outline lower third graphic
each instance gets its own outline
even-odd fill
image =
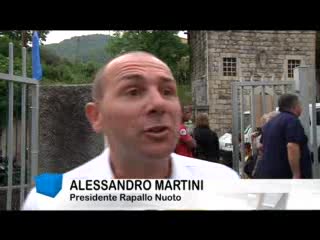
[[[35,177],[36,188],[36,192],[53,198],[59,193],[62,188],[62,182],[63,176],[62,174],[50,173],[45,173]]]

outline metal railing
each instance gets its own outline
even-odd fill
[[[2,185],[0,182],[0,190],[6,190],[6,210],[12,210],[12,203],[13,189],[20,189],[20,207],[22,206],[24,201],[26,192],[33,186],[33,177],[37,175],[38,161],[38,121],[39,115],[38,111],[39,105],[39,81],[31,78],[27,78],[27,59],[26,48],[22,48],[22,76],[18,76],[14,75],[14,67],[13,44],[9,43],[9,73],[0,73],[0,80],[8,81],[8,110],[6,142],[6,170],[4,175],[8,178]],[[14,83],[21,85],[21,96],[20,145],[15,147],[20,149],[20,168],[18,172],[13,166],[14,154],[13,150],[14,142]],[[31,99],[30,131],[27,132],[27,113],[30,109],[27,109],[27,100],[29,96]],[[28,177],[26,175],[27,165],[27,161],[30,161],[31,171]],[[20,174],[20,180],[18,185],[15,183],[18,181],[13,181],[16,174]],[[28,90],[30,90],[32,94],[27,94]],[[26,143],[26,139],[30,139],[30,142]]]
[[[247,126],[245,126],[244,119],[245,112],[250,112],[250,118],[251,132],[255,131],[257,124],[257,118],[256,120],[258,104],[255,98],[257,96],[261,97],[260,108],[261,116],[269,111],[274,111],[276,109],[278,97],[282,94],[291,92],[299,95],[304,110],[300,118],[301,122],[305,130],[306,135],[309,140],[309,146],[313,156],[313,178],[320,178],[320,173],[318,155],[317,123],[316,104],[316,90],[315,69],[311,67],[302,66],[295,69],[294,80],[283,80],[275,81],[274,76],[271,80],[259,79],[253,80],[253,78],[249,81],[232,82],[232,133],[233,155],[233,168],[243,176],[244,160],[244,144],[240,145],[239,136],[242,143],[248,140],[245,135],[245,130]],[[269,110],[267,108],[267,96],[271,98],[271,104],[269,104]],[[255,153],[254,144],[250,144],[253,146],[253,151]]]

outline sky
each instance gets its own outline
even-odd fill
[[[95,34],[112,34],[113,31],[109,31],[103,30],[105,31],[50,31],[44,44],[58,43],[66,39],[69,39],[76,36],[88,35]],[[179,31],[179,36],[186,38],[187,36],[183,31]]]

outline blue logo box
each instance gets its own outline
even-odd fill
[[[36,188],[36,192],[53,198],[59,193],[62,187],[63,174],[49,173],[45,173],[35,177]]]

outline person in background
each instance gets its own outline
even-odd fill
[[[278,104],[280,113],[271,120],[270,120],[262,127],[262,134],[260,142],[262,144],[263,152],[262,158],[256,168],[255,177],[262,179],[289,179],[312,178],[312,164],[310,156],[310,152],[308,146],[308,140],[304,132],[304,130],[299,118],[302,112],[302,107],[298,97],[293,94],[284,94],[279,97]]]
[[[193,157],[193,152],[196,147],[196,142],[189,132],[187,128],[184,123],[190,120],[192,115],[192,113],[189,108],[183,107],[181,104],[182,116],[181,123],[179,129],[179,138],[178,142],[176,146],[175,153],[176,153],[183,156],[189,157]]]
[[[194,125],[192,119],[192,107],[190,106],[185,106],[183,111],[184,111],[186,115],[187,115],[185,119],[189,119],[185,121],[184,120],[184,124],[186,127],[187,131],[189,135],[193,136]]]
[[[244,146],[245,154],[245,164],[244,168],[245,178],[252,178],[253,176],[253,171],[256,163],[252,153],[252,148],[250,143],[248,142],[246,142]]]
[[[197,145],[195,149],[195,158],[201,159],[213,162],[218,162],[220,154],[219,153],[219,140],[217,135],[214,131],[210,129],[208,115],[205,113],[200,113],[197,117],[196,122],[196,126],[194,130],[194,136]]]

